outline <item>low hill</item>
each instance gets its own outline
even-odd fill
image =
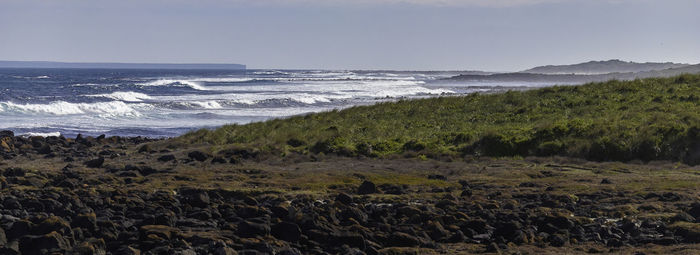
[[[609,60],[607,61],[592,61],[578,64],[568,65],[550,65],[537,67],[523,71],[521,72],[525,73],[554,74],[594,74],[617,73],[630,73],[643,72],[676,68],[687,66],[687,64],[681,64],[668,62],[664,63],[657,63],[649,62],[645,63],[627,62],[619,60]]]
[[[593,160],[672,160],[695,164],[700,162],[700,75],[682,75],[669,78],[653,78],[630,81],[613,81],[575,86],[560,86],[524,91],[511,91],[499,94],[473,94],[466,96],[408,100],[355,107],[344,110],[312,114],[243,125],[228,125],[215,130],[200,130],[169,141],[172,145],[209,144],[219,151],[237,151],[246,155],[264,154],[285,155],[290,153],[313,154],[335,154],[351,156],[387,157],[394,155],[429,157],[500,156],[547,156],[556,155],[578,157]]]
[[[600,74],[546,74],[522,72],[514,73],[500,73],[483,75],[477,74],[464,74],[448,78],[450,80],[488,82],[518,82],[541,83],[554,83],[581,84],[591,82],[602,82],[612,80],[631,80],[643,78],[660,77],[669,77],[684,74],[695,74],[700,73],[700,64],[696,65],[686,65],[681,67],[659,70],[639,72],[617,73],[619,72]]]

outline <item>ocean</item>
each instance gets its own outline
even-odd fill
[[[241,124],[278,118],[393,100],[438,96],[446,96],[521,87],[517,85],[461,83],[443,80],[460,72],[355,71],[297,70],[171,70],[57,69],[0,69],[0,130],[12,130],[18,135],[29,135],[74,137],[78,134],[88,135],[164,137],[177,136],[196,129],[211,128],[234,123]]]

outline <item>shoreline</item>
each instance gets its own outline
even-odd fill
[[[161,140],[106,137],[8,139],[5,135],[3,141],[13,140],[15,157],[1,160],[0,223],[6,237],[1,252],[83,252],[121,254],[204,254],[261,254],[268,253],[301,254],[348,253],[361,254],[457,254],[514,252],[551,254],[620,253],[650,252],[691,254],[698,249],[698,223],[693,222],[700,212],[700,202],[695,184],[700,180],[700,168],[662,161],[639,164],[612,162],[595,162],[563,157],[494,158],[483,157],[444,161],[414,158],[376,158],[291,154],[281,157],[253,153],[243,150],[227,150],[212,155],[204,144],[176,148]]]

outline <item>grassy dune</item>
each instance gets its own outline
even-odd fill
[[[286,156],[290,153],[315,154],[335,154],[349,156],[390,157],[398,155],[436,158],[474,156],[568,156],[600,161],[659,160],[681,161],[691,164],[700,164],[700,75],[682,75],[676,77],[593,83],[577,86],[558,86],[526,91],[513,91],[497,94],[472,94],[467,96],[435,98],[382,103],[376,105],[355,107],[344,110],[312,114],[243,125],[228,125],[212,131],[201,130],[187,134],[170,142],[189,144],[211,144],[215,150],[230,150],[234,148],[245,153],[263,153]]]

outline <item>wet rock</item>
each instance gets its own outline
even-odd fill
[[[188,157],[194,160],[202,162],[209,158],[210,156],[207,154],[203,152],[199,151],[192,151],[188,153]]]
[[[274,225],[271,229],[271,234],[278,239],[290,242],[298,242],[301,237],[302,232],[298,225],[293,223],[287,222],[281,222]]]
[[[379,193],[375,184],[369,181],[364,181],[359,187],[357,191],[357,193],[361,195]]]
[[[103,157],[100,157],[95,159],[89,160],[84,162],[84,165],[91,168],[98,168],[102,166],[104,164],[105,160]]]

